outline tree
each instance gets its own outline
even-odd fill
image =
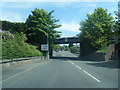
[[[61,46],[59,44],[55,44],[54,46],[53,44],[53,48],[54,52],[56,50],[61,50]]]
[[[109,44],[109,40],[112,38],[113,34],[113,25],[114,23],[113,18],[110,13],[107,13],[107,9],[99,8],[97,8],[97,10],[96,8],[92,14],[87,14],[87,19],[85,21],[81,22],[81,26],[80,30],[81,30],[80,38],[85,42],[96,50],[101,48],[102,47],[103,47]]]
[[[56,24],[56,22],[60,21],[55,19],[54,18],[52,15],[52,13],[55,11],[48,12],[43,9],[37,9],[37,8],[33,10],[31,15],[29,15],[27,21],[26,19],[26,23],[28,30],[27,28],[26,34],[28,39],[27,42],[37,46],[39,46],[39,51],[40,49],[40,45],[44,43],[45,44],[49,41],[50,48],[54,47],[52,45],[52,44],[55,39],[61,36],[57,33],[60,33],[54,29],[57,28],[59,28],[61,25]]]

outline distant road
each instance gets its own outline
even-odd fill
[[[38,61],[33,62],[21,65],[11,66],[8,68],[3,69],[3,88],[118,88],[118,69],[113,67],[108,67],[104,65],[103,66],[104,62],[92,61],[86,61],[77,59],[76,56],[71,53],[67,51],[61,51],[57,52],[54,52],[54,56],[56,56],[56,58],[48,60]],[[65,57],[70,57],[68,58],[63,58]]]

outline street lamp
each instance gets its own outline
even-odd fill
[[[47,59],[49,59],[49,29],[50,25],[47,25],[47,40],[48,52]]]

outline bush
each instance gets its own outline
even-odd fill
[[[37,50],[35,46],[31,45],[30,45],[24,41],[27,39],[24,34],[14,34],[14,38],[8,39],[10,40],[6,40],[4,41],[3,39],[2,46],[2,59],[18,58],[27,57],[42,56],[42,53],[38,50]]]
[[[71,53],[79,54],[80,52],[80,48],[78,47],[71,47],[70,50]]]
[[[96,53],[106,53],[108,48],[108,46],[102,48],[101,49],[96,51]]]

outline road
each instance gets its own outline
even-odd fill
[[[118,68],[107,66],[101,66],[106,63],[102,61],[91,61],[79,60],[76,56],[71,53],[67,51],[60,51],[58,52],[54,52],[54,56],[56,56],[57,57],[49,60],[46,60],[36,61],[20,65],[16,65],[10,66],[7,68],[3,69],[3,80],[2,87],[5,88],[118,88]]]

